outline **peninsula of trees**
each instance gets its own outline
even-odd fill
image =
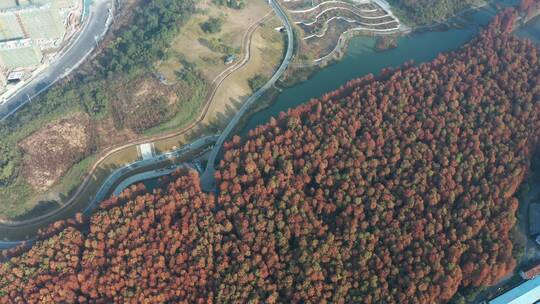
[[[478,37],[457,51],[439,55],[434,61],[416,66],[408,64],[397,70],[386,69],[377,78],[371,75],[350,82],[337,90],[289,111],[250,132],[246,138],[235,137],[227,145],[217,175],[219,195],[202,193],[196,172],[179,172],[162,189],[146,194],[143,187],[134,187],[102,203],[101,209],[88,220],[81,217],[53,225],[28,252],[19,248],[5,253],[7,260],[0,265],[0,302],[5,303],[167,303],[447,303],[460,287],[492,285],[515,268],[509,232],[516,221],[516,190],[526,174],[540,134],[540,67],[538,46],[510,35],[517,14],[511,10],[499,15]]]

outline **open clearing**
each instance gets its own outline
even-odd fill
[[[211,0],[202,0],[199,4],[200,12],[193,15],[173,42],[168,60],[160,63],[158,69],[168,81],[174,82],[176,78],[176,73],[184,67],[185,62],[195,65],[197,69],[208,81],[212,80],[227,67],[224,62],[225,58],[229,55],[241,56],[242,38],[247,28],[256,21],[260,19],[271,10],[264,0],[255,0],[247,1],[246,7],[240,10],[215,5]],[[205,33],[201,28],[201,24],[212,17],[223,19],[221,31],[217,33]]]
[[[23,170],[23,177],[35,190],[42,191],[46,190],[61,178],[61,176],[73,165],[79,161],[93,149],[93,139],[91,122],[89,118],[86,114],[79,113],[51,123],[28,137],[19,144],[24,153]]]

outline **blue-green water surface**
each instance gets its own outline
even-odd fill
[[[374,50],[375,38],[367,37],[356,37],[351,40],[345,57],[340,61],[319,71],[308,80],[293,87],[283,90],[271,106],[251,116],[240,131],[238,135],[246,135],[249,130],[268,121],[270,117],[276,117],[282,112],[338,88],[349,80],[361,77],[371,73],[377,75],[384,67],[397,67],[412,59],[416,63],[427,62],[437,57],[440,53],[458,49],[473,38],[479,31],[481,27],[486,25],[496,13],[495,8],[491,5],[474,12],[463,18],[467,21],[461,27],[443,31],[429,31],[413,33],[398,39],[398,47],[384,52],[378,52]]]

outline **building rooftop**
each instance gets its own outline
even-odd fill
[[[536,277],[535,279],[529,280],[514,288],[494,299],[488,302],[490,304],[532,304],[537,302],[540,298],[540,277]]]
[[[525,271],[521,271],[520,275],[521,275],[523,279],[525,279],[529,280],[534,278],[540,275],[540,263],[535,266]]]
[[[225,59],[225,64],[229,64],[236,60],[236,57],[233,53],[232,55],[228,55]]]
[[[533,236],[540,234],[540,203],[533,203],[529,205],[529,234]]]
[[[7,79],[9,81],[20,80],[24,76],[24,72],[22,71],[16,71],[9,73]]]

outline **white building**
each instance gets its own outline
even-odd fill
[[[490,301],[489,300],[489,304],[532,304],[537,303],[540,299],[540,275],[534,279],[526,281],[520,285],[497,297]]]

